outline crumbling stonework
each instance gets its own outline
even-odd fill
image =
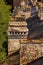
[[[34,44],[28,43],[30,44],[21,44],[20,57],[20,65],[25,65],[30,62],[38,58],[43,56],[43,44]]]
[[[17,5],[14,5],[14,8],[13,15],[8,25],[8,54],[9,56],[13,54],[13,56],[11,56],[9,60],[7,61],[9,61],[9,65],[15,65],[16,61],[17,58],[18,64],[20,60],[20,65],[25,65],[30,62],[33,61],[38,58],[43,56],[43,38],[38,38],[41,36],[43,36],[43,21],[42,23],[43,17],[43,12],[42,14],[43,8],[43,4],[42,3],[38,3],[37,0],[32,0],[34,1],[30,0],[32,1],[28,0],[22,0],[21,3],[22,4]],[[16,56],[15,52],[16,52],[19,51],[18,55]],[[14,3],[16,4],[16,1],[14,0]],[[18,1],[17,4],[19,3]],[[28,3],[29,2],[31,3]]]

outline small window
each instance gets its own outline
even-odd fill
[[[19,35],[19,32],[18,33]]]
[[[14,32],[11,33],[14,34]]]
[[[26,34],[26,32],[23,33]]]
[[[12,31],[9,32],[11,33],[9,34],[14,35],[14,32]]]
[[[10,33],[11,35],[11,32]]]
[[[22,35],[22,32],[21,33]]]
[[[17,34],[17,32],[14,33]]]

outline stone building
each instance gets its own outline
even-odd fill
[[[33,36],[35,37],[35,34],[37,34],[38,35],[38,31],[40,32],[41,28],[39,29],[39,27],[37,28],[37,26],[40,26],[41,27],[39,24],[41,23],[35,23],[36,27],[34,30],[36,29],[36,31],[34,33],[32,31],[30,31],[30,29],[28,28],[29,20],[27,24],[27,19],[29,19],[31,23],[32,22],[30,19],[32,19],[34,22],[37,20],[35,19],[35,21],[33,19],[36,15],[40,17],[40,20],[42,20],[43,18],[42,19],[43,15],[42,14],[43,12],[42,13],[40,13],[40,15],[37,13],[40,12],[40,10],[37,4],[37,0],[35,0],[35,3],[31,0],[32,5],[31,4],[29,5],[28,2],[30,2],[30,0],[21,0],[21,2],[19,2],[21,4],[19,5],[20,7],[17,7],[17,5],[14,5],[14,9],[15,11],[13,13],[12,17],[8,25],[8,55],[14,54],[13,53],[17,52],[19,50],[19,54],[21,55],[15,58],[18,58],[19,57],[20,60],[19,59],[20,62],[19,65],[26,65],[28,63],[40,57],[42,57],[43,56],[43,38],[42,39],[29,39],[29,35],[30,35],[30,33],[33,33],[33,36],[30,37],[33,38]],[[15,60],[13,60],[14,62],[13,62],[13,65],[16,65],[14,63],[16,63]],[[43,31],[41,31],[41,34],[43,33]],[[14,4],[17,0],[16,1],[14,0]],[[17,13],[15,11],[17,10]],[[13,58],[10,61],[12,61]],[[40,5],[40,7],[42,6]],[[41,11],[43,10],[41,9]],[[39,43],[41,43],[40,45]],[[32,27],[34,27],[32,26]],[[17,3],[18,3],[18,2]],[[34,3],[34,4],[33,3]],[[16,10],[15,9],[16,9]],[[37,19],[38,20],[38,19]],[[34,24],[34,23],[33,23]],[[30,24],[31,25],[31,24]],[[37,29],[38,29],[38,30]],[[36,32],[37,32],[37,33]],[[40,33],[39,34],[40,34]],[[18,60],[17,61],[18,61]]]

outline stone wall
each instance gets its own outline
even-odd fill
[[[28,43],[30,44],[25,43],[27,44],[21,44],[20,57],[20,65],[25,65],[30,62],[38,58],[43,56],[43,44],[34,44]]]

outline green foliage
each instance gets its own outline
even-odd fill
[[[8,27],[8,23],[10,18],[10,14],[12,13],[9,10],[11,7],[10,5],[6,5],[4,0],[0,0],[0,63],[3,62],[6,59],[6,52],[5,51],[6,51],[6,47],[3,47],[7,45],[7,27]],[[6,43],[4,44],[5,41],[6,41]],[[5,45],[3,46],[3,45]]]
[[[5,59],[6,61],[6,54],[3,50],[3,52],[0,52],[0,57],[1,55],[0,59],[0,63],[4,62]]]

